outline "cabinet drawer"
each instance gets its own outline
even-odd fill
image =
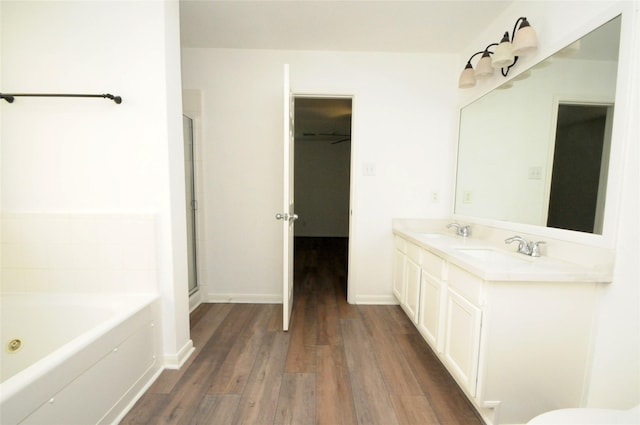
[[[483,280],[471,274],[456,266],[450,264],[448,271],[448,284],[469,301],[478,306],[482,306],[482,296]]]
[[[446,278],[446,263],[443,259],[436,255],[428,251],[423,250],[422,255],[422,265],[423,269],[432,276],[438,278],[436,279],[445,280]]]
[[[406,253],[407,257],[414,261],[417,265],[421,265],[422,263],[421,253],[422,249],[418,246],[412,243],[408,242],[406,242]]]

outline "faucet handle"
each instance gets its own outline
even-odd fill
[[[531,255],[531,245],[525,239],[518,235],[505,239],[504,243],[509,244],[513,242],[517,242],[519,243],[518,248],[518,253],[524,254],[527,255]]]
[[[456,229],[456,234],[459,236],[468,237],[471,233],[471,227],[472,226],[468,225],[463,226],[455,222],[451,223],[446,226],[448,228],[455,227]]]
[[[536,242],[530,242],[530,250],[531,254],[529,254],[533,257],[540,257],[540,249],[539,245],[542,244],[546,244],[546,242],[544,241],[538,241]]]

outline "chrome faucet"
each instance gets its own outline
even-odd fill
[[[531,252],[531,254],[529,254],[533,257],[539,257],[541,256],[539,244],[544,244],[547,242],[543,241],[539,241],[535,242],[530,242]]]
[[[469,225],[461,226],[460,224],[456,223],[451,223],[446,226],[448,228],[455,227],[456,229],[456,235],[464,237],[466,237],[470,236],[471,232],[471,228]]]
[[[534,257],[540,257],[540,249],[539,245],[547,242],[541,241],[535,242],[526,240],[520,236],[513,236],[505,240],[505,243],[508,244],[516,241],[519,242],[518,251],[516,252],[526,255]]]

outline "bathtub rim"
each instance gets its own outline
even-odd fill
[[[0,406],[42,378],[50,371],[60,366],[75,354],[79,353],[108,333],[108,332],[126,321],[161,298],[158,293],[134,293],[130,294],[112,293],[107,294],[101,293],[65,293],[45,294],[19,293],[13,292],[0,294],[0,298],[13,295],[24,296],[36,295],[77,296],[86,298],[109,297],[115,300],[127,300],[126,309],[117,308],[114,315],[103,321],[59,347],[31,365],[12,376],[0,384]]]

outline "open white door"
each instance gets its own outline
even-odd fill
[[[294,222],[298,217],[294,212],[294,182],[293,178],[294,154],[294,128],[293,124],[294,110],[293,105],[294,99],[290,91],[289,66],[287,63],[284,67],[284,142],[283,150],[284,152],[283,189],[283,213],[276,213],[276,219],[283,220],[283,330],[288,331],[290,323],[293,304],[293,297],[294,293],[293,282],[293,267],[294,257],[293,253],[294,237]]]

